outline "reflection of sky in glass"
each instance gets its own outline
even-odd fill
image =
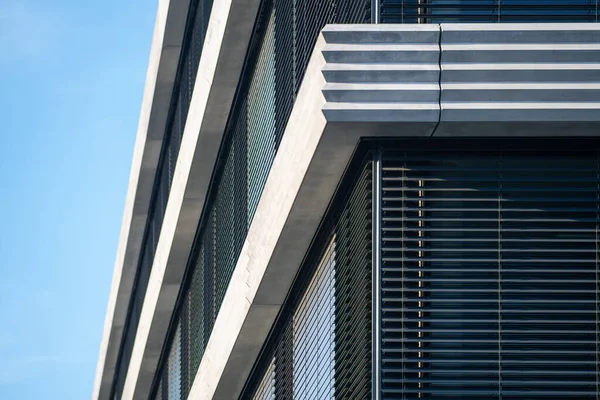
[[[177,328],[173,342],[172,350],[174,349],[169,356],[168,365],[169,370],[168,373],[168,390],[170,399],[177,399],[181,398],[181,331],[180,324]]]
[[[275,400],[275,358],[273,358],[270,363],[268,368],[264,375],[263,379],[260,384],[253,399],[260,400]]]
[[[323,260],[311,282],[294,318],[294,384],[293,391],[295,399],[334,399],[334,372],[335,294],[334,290],[335,278],[334,269],[335,261],[334,242],[332,242],[327,250]]]

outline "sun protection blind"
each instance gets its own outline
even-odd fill
[[[411,151],[384,151],[382,166],[382,339],[382,399],[434,398],[438,399],[491,398],[514,399],[598,399],[599,388],[598,338],[600,185],[599,154],[591,151],[461,151],[428,149]]]
[[[385,23],[441,23],[464,22],[483,22],[487,23],[506,22],[598,22],[598,0],[592,0],[381,0],[381,21]]]
[[[169,195],[174,176],[175,168],[191,100],[213,1],[209,0],[194,0],[190,2],[189,14],[178,67],[177,77],[174,85],[169,116],[156,173],[151,203],[148,212],[148,216],[133,288],[124,329],[123,339],[120,345],[118,362],[116,367],[115,380],[112,390],[113,398],[120,399],[123,390],[144,300],[148,284]]]
[[[181,387],[170,391],[171,395],[167,400],[180,400],[186,398],[191,388],[203,354],[257,207],[279,144],[283,134],[312,51],[320,30],[328,23],[349,23],[368,22],[370,0],[338,0],[327,2],[316,0],[264,0],[261,5],[237,92],[227,126],[208,197],[206,210],[199,225],[193,251],[188,262],[188,270],[180,295],[153,387],[153,392],[158,395],[157,386],[162,382],[162,388]],[[181,351],[181,380],[170,379],[167,359],[176,351]],[[181,327],[181,350],[178,350],[174,336],[176,325]]]
[[[372,349],[372,298],[372,161],[368,158],[358,165],[353,165],[350,173],[325,220],[323,230],[318,234],[271,335],[241,398],[256,400],[289,399],[317,400],[332,399],[371,399]]]

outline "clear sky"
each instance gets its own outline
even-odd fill
[[[0,0],[0,392],[1,400],[25,399],[48,400],[89,399],[91,395],[122,216],[148,60],[157,1],[127,0]]]

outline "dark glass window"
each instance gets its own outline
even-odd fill
[[[575,151],[547,150],[549,142],[538,142],[537,150],[446,150],[436,146],[417,150],[388,150],[383,153],[382,210],[382,386],[384,399],[462,399],[466,398],[539,399],[596,399],[598,394],[599,296],[600,157],[598,153],[582,147]]]
[[[371,161],[365,161],[351,178],[349,193],[341,192],[328,219],[299,275],[273,335],[267,344],[242,397],[254,400],[287,399],[322,400],[329,399],[367,399],[371,398],[372,344],[372,302],[371,298],[372,272],[372,174]]]
[[[442,23],[465,22],[491,23],[496,22],[598,22],[598,4],[596,0],[381,0],[381,22],[386,23]]]
[[[163,353],[155,383],[154,393],[158,396],[158,387],[173,393],[169,400],[185,398],[189,392],[251,222],[286,125],[316,41],[321,30],[327,23],[354,23],[369,22],[371,0],[334,0],[325,2],[318,0],[266,0],[261,5],[243,71],[225,133],[223,145],[208,198],[207,207],[199,226],[193,253],[190,258],[188,275],[178,302],[175,319],[170,329],[170,337]],[[181,351],[181,379],[171,379],[170,375],[179,371],[170,367],[173,354]],[[175,331],[181,327],[181,340],[177,342]],[[172,391],[173,384],[182,387]]]

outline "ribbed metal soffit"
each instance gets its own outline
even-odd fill
[[[544,135],[586,134],[590,123],[600,122],[600,24],[431,24],[426,25],[339,25],[326,27],[323,31],[325,42],[322,52],[326,62],[323,71],[326,82],[323,92],[326,102],[323,109],[328,122],[403,122],[432,123],[431,132],[439,136],[473,134],[468,124],[492,123],[480,135],[533,134],[527,122],[550,123],[543,131]]]

